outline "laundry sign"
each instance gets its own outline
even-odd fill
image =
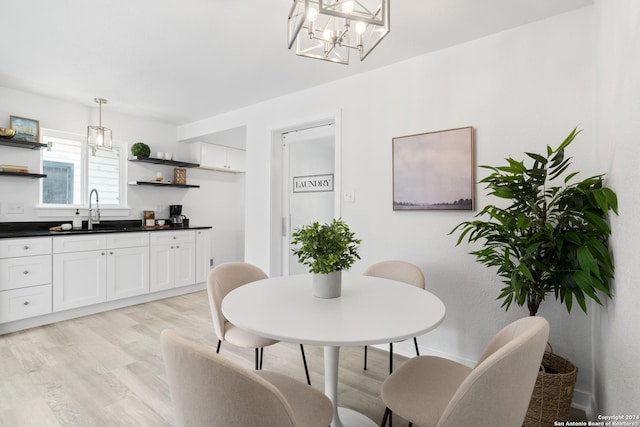
[[[314,175],[293,177],[293,193],[316,192],[332,192],[334,189],[333,180],[334,174],[326,174],[324,175]]]

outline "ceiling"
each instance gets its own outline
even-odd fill
[[[103,109],[164,121],[178,125],[191,122],[359,73],[592,4],[593,0],[393,0],[391,4],[391,32],[363,63],[355,55],[347,66],[297,56],[286,47],[286,29],[291,0],[179,0],[2,0],[3,23],[0,27],[0,85],[93,106],[94,97],[105,97],[110,103]]]

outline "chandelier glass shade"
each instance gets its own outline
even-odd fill
[[[95,98],[94,101],[99,104],[99,126],[88,126],[87,131],[87,144],[94,149],[99,148],[112,149],[112,133],[111,129],[102,126],[101,115],[101,111],[102,105],[107,103],[107,100],[102,98]]]
[[[339,63],[348,64],[350,49],[359,50],[361,61],[365,59],[370,53],[390,31],[389,0],[294,0],[288,19],[288,48],[291,49],[295,42],[297,55]]]

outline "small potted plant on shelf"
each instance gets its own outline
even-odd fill
[[[146,144],[142,142],[136,142],[136,143],[132,145],[131,150],[132,155],[138,157],[149,157],[150,155],[150,147]]]
[[[471,252],[480,263],[488,267],[496,267],[503,284],[498,298],[503,300],[503,306],[507,309],[514,303],[520,306],[527,305],[530,315],[536,315],[541,303],[550,295],[564,304],[569,313],[575,301],[586,314],[588,298],[601,305],[601,295],[612,298],[610,283],[614,276],[614,268],[607,241],[611,231],[607,221],[610,210],[617,214],[617,198],[615,192],[603,185],[603,174],[573,182],[578,172],[567,172],[572,159],[565,157],[565,150],[580,132],[575,128],[555,150],[547,146],[546,155],[526,153],[530,164],[508,157],[506,166],[481,166],[493,172],[482,180],[491,195],[508,201],[508,206],[487,205],[476,215],[475,220],[460,223],[450,233],[459,232],[458,245],[465,239],[470,243],[481,243],[482,247]],[[567,379],[543,373],[539,374],[524,426],[545,425],[550,421],[540,417],[568,417],[577,371],[574,365],[564,359],[558,364],[573,372],[558,372],[572,375],[572,384],[562,384],[558,399],[550,398],[556,383]],[[547,351],[543,365],[552,360],[553,354]],[[543,401],[554,408],[539,408]],[[541,393],[547,394],[543,400]]]
[[[351,232],[348,225],[341,219],[334,219],[329,223],[321,224],[317,221],[297,229],[292,234],[292,251],[298,258],[299,262],[308,266],[310,273],[313,273],[314,295],[321,298],[332,298],[340,296],[341,290],[341,272],[350,268],[356,260],[360,258],[358,251],[361,241],[355,237],[355,233]]]

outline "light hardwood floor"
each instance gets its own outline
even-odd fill
[[[217,342],[214,335],[206,293],[204,291],[102,313],[0,336],[0,426],[12,427],[77,426],[175,426],[170,398],[159,347],[159,334],[165,328],[172,328],[191,339],[214,348]],[[379,424],[385,407],[379,396],[380,386],[388,372],[388,353],[370,348],[367,372],[362,370],[363,347],[341,348],[339,395],[340,405],[362,412]],[[304,383],[305,379],[299,346],[291,344],[280,343],[265,349],[263,368],[288,374]],[[305,346],[313,387],[323,390],[323,352],[321,347]],[[252,349],[239,349],[223,343],[220,353],[252,370],[254,353]],[[400,366],[404,358],[396,355],[394,366]],[[397,416],[395,425],[406,425]]]
[[[202,291],[190,294],[102,313],[0,336],[0,426],[167,426],[175,424],[159,346],[159,334],[165,328],[172,328],[189,338],[214,348],[216,343],[206,293]],[[379,423],[385,407],[379,397],[380,384],[386,376],[388,354],[375,349],[369,351],[368,371],[362,371],[363,348],[357,347],[341,349],[339,394],[340,404],[366,414]],[[298,345],[280,343],[265,349],[263,368],[288,374],[304,382],[305,376]],[[305,346],[313,387],[323,390],[323,356],[321,347]],[[242,350],[223,343],[220,353],[251,369],[253,365],[254,350]]]

